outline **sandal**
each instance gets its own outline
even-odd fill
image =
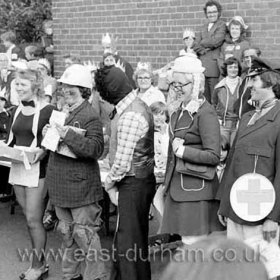
[[[25,272],[23,273],[18,277],[22,280],[42,280],[48,276],[49,266],[47,263],[40,268],[31,268],[31,267]]]

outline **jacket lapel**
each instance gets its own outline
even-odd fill
[[[176,125],[178,121],[178,119],[182,111],[182,110],[181,106],[180,106],[177,111],[173,112],[170,119],[170,131],[172,135],[173,136],[174,136],[174,132],[176,127]]]
[[[244,121],[242,127],[240,127],[239,138],[241,138],[255,131],[268,124],[269,121],[274,121],[274,120],[280,109],[279,103],[272,108],[272,109],[259,119],[257,121],[254,125],[249,126],[247,125],[249,121],[255,112],[253,111],[248,114],[246,119]]]
[[[78,113],[86,106],[86,102],[88,102],[86,99],[80,106],[73,110],[74,111],[70,113],[65,122],[65,125],[69,125],[74,118],[77,114]]]

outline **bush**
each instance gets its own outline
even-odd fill
[[[31,43],[38,42],[43,34],[42,25],[43,21],[47,19],[51,19],[51,0],[20,0],[22,1],[14,0],[0,0],[0,32],[2,33],[10,30],[15,32],[17,36],[18,43]]]

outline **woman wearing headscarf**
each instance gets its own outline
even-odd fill
[[[170,116],[170,143],[169,145],[167,171],[164,184],[165,184],[167,196],[166,197],[162,228],[163,233],[181,234],[183,242],[189,244],[203,236],[207,235],[213,231],[222,229],[217,218],[217,211],[220,204],[215,199],[216,193],[218,186],[218,179],[215,171],[216,167],[219,163],[220,153],[220,131],[218,119],[214,108],[200,95],[203,91],[204,79],[203,73],[204,69],[201,64],[200,60],[193,56],[183,56],[176,59],[174,64],[171,87],[178,99],[179,106],[175,112]]]
[[[238,59],[241,64],[242,58],[242,54],[245,49],[249,48],[250,44],[248,40],[246,38],[246,31],[248,27],[241,16],[234,16],[229,22],[227,25],[228,31],[228,32],[225,38],[225,42],[223,44],[221,48],[221,55],[222,63],[228,58],[232,56],[233,56]]]

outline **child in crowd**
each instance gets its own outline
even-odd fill
[[[195,33],[192,29],[186,28],[184,32],[183,33],[183,41],[185,46],[184,49],[180,50],[179,55],[180,56],[185,55],[191,53],[196,55],[195,50],[194,52],[193,47],[195,39]]]
[[[169,118],[168,111],[166,105],[162,102],[155,102],[149,106],[151,110],[154,118],[154,130],[155,128],[154,136],[155,166],[154,171],[156,179],[157,185],[157,191],[153,200],[153,204],[156,209],[158,213],[158,219],[160,222],[159,232],[160,231],[162,216],[163,216],[164,202],[163,196],[164,194],[164,187],[163,185],[166,168],[167,161],[168,147],[169,142],[168,125]],[[150,213],[151,218],[152,213]]]
[[[221,146],[220,161],[219,165],[217,167],[217,174],[219,181],[220,182],[222,178],[226,165],[226,161],[230,148],[230,143],[228,141],[227,137],[223,135],[221,135]]]

